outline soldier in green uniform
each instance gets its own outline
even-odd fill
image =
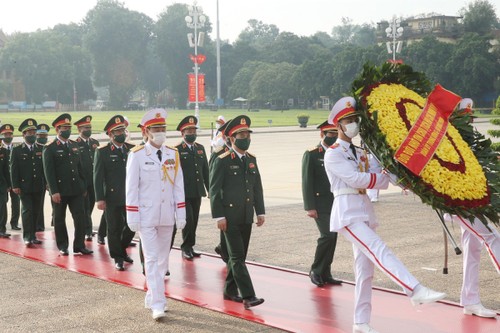
[[[243,302],[245,309],[262,304],[264,299],[256,297],[252,282],[245,262],[247,254],[255,211],[257,215],[257,226],[261,226],[265,221],[265,212],[262,183],[255,156],[247,152],[250,144],[250,120],[245,114],[234,118],[227,126],[225,132],[230,139],[233,147],[214,160],[210,176],[210,196],[212,216],[217,222],[218,229],[224,232],[228,249],[229,259],[227,266],[227,274],[223,294],[224,299],[231,300],[237,302]]]
[[[38,124],[36,134],[36,146],[43,150],[44,146],[47,144],[48,138],[48,133],[50,130],[49,124]],[[44,211],[45,193],[47,189],[46,181],[44,175],[44,184],[45,188],[41,198],[40,209],[36,215],[36,232],[40,232],[45,230],[44,215]],[[43,162],[42,167],[43,169]]]
[[[6,148],[0,145],[0,238],[8,238],[12,235],[6,232],[7,216],[7,210],[8,192],[11,186],[10,176],[9,169],[9,153]],[[3,138],[3,134],[0,133],[0,137]]]
[[[133,261],[127,254],[126,249],[133,238],[135,233],[130,230],[126,221],[125,198],[125,190],[126,168],[128,152],[134,145],[125,142],[126,138],[125,129],[126,129],[124,117],[120,115],[116,115],[109,120],[104,129],[111,141],[106,145],[97,149],[95,154],[94,175],[94,181],[95,195],[98,209],[104,210],[107,227],[108,246],[110,255],[115,261],[115,268],[120,271],[124,271],[124,262],[133,263]]]
[[[11,202],[10,207],[11,205],[11,213],[10,224],[12,230],[21,230],[18,224],[20,215],[20,197],[11,190],[9,192]],[[3,145],[7,150],[10,156],[15,145],[12,143],[13,139],[13,133],[15,128],[10,124],[5,124],[0,127],[0,132],[3,136]]]
[[[52,126],[56,129],[57,137],[50,143],[46,145],[43,151],[43,162],[45,177],[49,187],[49,191],[53,204],[53,219],[57,245],[61,255],[65,256],[68,255],[69,240],[66,225],[66,208],[69,206],[74,222],[74,229],[73,252],[86,255],[94,252],[85,247],[84,241],[85,237],[85,216],[84,197],[86,195],[86,188],[85,179],[83,173],[79,147],[75,142],[69,139],[71,132],[71,116],[68,114],[62,114],[53,121]]]
[[[340,285],[341,281],[334,279],[331,273],[331,268],[337,241],[337,232],[330,232],[330,216],[334,198],[330,189],[330,185],[324,165],[324,157],[325,151],[337,140],[337,128],[333,125],[325,121],[317,127],[320,131],[321,141],[317,146],[305,152],[302,161],[302,191],[304,204],[304,208],[307,212],[307,216],[314,218],[318,229],[320,233],[318,240],[313,263],[310,272],[310,278],[312,283],[320,287],[326,284]]]
[[[225,129],[231,120],[230,118],[228,121],[221,125],[218,129],[218,133],[221,137],[224,142],[224,145],[215,147],[210,157],[209,162],[209,174],[211,171],[212,166],[214,160],[219,156],[227,151],[231,148],[231,142],[229,138],[225,134]],[[228,262],[228,257],[227,246],[225,240],[224,233],[220,230],[220,240],[219,244],[215,247],[214,251],[220,256],[222,260],[226,263]]]
[[[196,231],[198,223],[201,203],[201,198],[206,196],[206,192],[209,188],[209,174],[207,157],[204,146],[196,142],[197,134],[197,119],[193,116],[187,116],[177,125],[177,130],[182,133],[183,141],[175,147],[179,153],[184,179],[184,187],[186,207],[186,225],[182,231],[183,241],[181,245],[182,255],[186,260],[191,260],[195,257],[200,257],[199,253],[195,252],[193,248],[196,242]],[[176,229],[174,229],[173,238],[175,237]]]
[[[12,191],[20,196],[22,204],[22,214],[23,238],[26,246],[30,246],[33,244],[41,244],[41,241],[36,238],[36,223],[38,214],[41,209],[42,198],[45,193],[45,185],[42,158],[42,152],[43,148],[35,143],[36,139],[37,123],[35,119],[29,118],[20,123],[19,130],[22,134],[24,142],[20,145],[13,148],[10,160],[10,170],[12,187]]]
[[[95,151],[99,145],[98,141],[91,137],[92,133],[92,126],[91,124],[92,116],[88,115],[73,123],[78,127],[79,136],[76,140],[80,150],[80,156],[82,163],[85,180],[87,187],[87,195],[85,198],[85,210],[86,218],[85,229],[86,241],[92,241],[93,232],[92,213],[95,203],[95,198],[93,182],[93,168]]]

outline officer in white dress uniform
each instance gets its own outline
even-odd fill
[[[371,308],[372,282],[375,265],[391,278],[395,282],[410,296],[413,304],[427,303],[443,299],[446,295],[431,290],[421,285],[416,279],[390,250],[375,232],[377,224],[372,204],[366,193],[366,189],[387,189],[390,179],[389,175],[385,173],[370,173],[367,155],[362,149],[354,147],[351,141],[359,132],[358,118],[355,113],[355,100],[351,97],[343,97],[333,107],[328,121],[338,127],[338,140],[325,152],[325,166],[334,196],[331,218],[330,229],[342,235],[353,244],[355,264],[355,307],[353,333],[366,332],[376,333],[374,329],[370,327]]]
[[[140,145],[131,150],[127,163],[126,186],[126,199],[127,221],[130,230],[139,232],[145,259],[145,272],[148,291],[145,298],[145,307],[151,309],[153,317],[156,321],[165,316],[166,307],[165,286],[164,278],[168,268],[168,261],[174,222],[179,230],[185,226],[186,219],[183,176],[177,150],[164,145],[166,126],[166,111],[162,109],[154,109],[147,112],[141,122],[144,126],[148,141],[144,146]]]
[[[211,140],[212,151],[214,151],[218,149],[219,148],[224,146],[226,141],[224,135],[222,131],[220,131],[220,127],[225,124],[225,118],[221,115],[219,115],[216,121],[216,131],[215,131]]]
[[[489,229],[480,221],[476,218],[473,224],[467,219],[454,215],[445,214],[445,220],[459,223],[462,233],[461,241],[463,252],[463,281],[461,293],[461,305],[464,306],[464,313],[468,315],[474,315],[488,318],[492,318],[497,315],[495,311],[485,308],[481,303],[479,289],[479,275],[481,252],[483,246],[486,248],[494,266],[499,274],[500,272],[500,234],[493,225],[488,224]],[[472,109],[473,101],[469,98],[464,98],[459,105],[459,113],[472,115]]]

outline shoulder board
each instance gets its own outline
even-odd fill
[[[76,141],[69,139],[68,138],[68,142],[71,143],[76,143]]]
[[[228,151],[227,151],[224,153],[218,156],[218,158],[219,158],[221,159],[226,157],[230,155],[231,153],[229,149]]]
[[[248,155],[254,158],[256,157],[254,154],[247,152]]]
[[[130,150],[131,149],[136,146],[134,145],[136,144],[128,143],[130,142],[126,142],[123,144],[127,147],[126,148]]]
[[[217,154],[217,153],[221,152],[224,148],[224,146],[219,146],[221,147],[217,147],[214,151],[213,149],[213,153]]]
[[[319,148],[320,147],[316,146],[311,148],[307,151],[312,152],[319,149]]]
[[[134,153],[144,148],[146,146],[142,145],[137,145],[133,147],[130,151],[130,152]]]
[[[52,145],[57,144],[58,141],[56,137],[53,141],[47,143],[46,145],[48,146]]]
[[[334,149],[338,147],[339,147],[339,143],[334,143],[334,144],[329,147],[329,148]]]
[[[107,147],[109,147],[109,145],[104,145],[102,146],[96,147],[101,150]]]
[[[92,142],[97,143],[99,143],[99,141],[93,138],[88,139]]]
[[[166,145],[164,146],[172,150],[176,151],[179,150],[175,147]]]

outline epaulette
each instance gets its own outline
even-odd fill
[[[179,150],[175,147],[166,145],[164,146],[172,150],[176,151]]]
[[[339,147],[339,143],[334,143],[334,144],[329,147],[329,148],[334,149],[338,147]]]
[[[130,142],[125,142],[124,144],[127,148],[128,149],[130,150],[131,149],[136,146],[134,145],[136,144],[128,143]]]
[[[133,147],[130,151],[130,152],[134,153],[146,147],[143,145],[137,145]]]
[[[248,155],[254,158],[256,158],[256,156],[254,154],[247,152]]]
[[[71,143],[76,143],[76,141],[70,139],[66,140]]]
[[[224,148],[224,146],[219,146],[221,147],[217,147],[214,151],[213,149],[213,153],[217,154],[217,153],[221,152]]]
[[[229,150],[224,153],[218,156],[218,158],[219,158],[221,159],[226,157],[230,155],[231,153],[231,151]]]
[[[310,147],[309,152],[312,152],[320,148],[317,146],[316,146],[311,148]]]

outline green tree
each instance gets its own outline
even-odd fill
[[[258,71],[254,74],[250,82],[250,99],[256,101],[268,101],[273,104],[286,105],[287,99],[296,97],[296,92],[293,83],[291,79],[294,75],[298,65],[282,62],[283,63],[269,64],[266,66],[261,66]]]
[[[272,45],[276,40],[279,35],[279,29],[276,25],[272,24],[266,24],[261,21],[254,19],[248,20],[248,27],[243,30],[238,37],[237,42],[247,44],[259,51],[263,51]]]
[[[94,76],[95,84],[99,86],[108,86],[110,94],[110,105],[116,107],[122,107],[140,84],[139,78],[146,60],[146,52],[152,37],[152,30],[153,22],[149,17],[141,13],[129,10],[121,3],[115,0],[99,0],[96,6],[88,12],[84,20],[84,39],[85,45],[92,55],[94,70]]]
[[[476,0],[469,3],[467,7],[462,8],[460,12],[461,16],[463,16],[463,24],[465,32],[475,33],[482,35],[490,34],[492,30],[500,28],[499,20],[495,12],[494,6],[487,0]]]
[[[265,63],[256,61],[247,61],[242,67],[235,75],[230,86],[228,90],[228,99],[232,100],[239,97],[248,98],[250,97],[250,83],[255,73],[261,70],[269,69],[270,64]]]

